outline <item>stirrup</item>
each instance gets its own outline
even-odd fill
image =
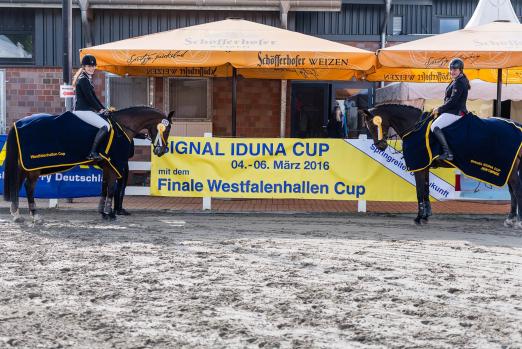
[[[444,160],[451,161],[452,161],[454,157],[453,158],[453,154],[448,152],[444,152],[443,154],[439,155],[438,159],[442,161]]]
[[[100,161],[104,159],[98,154],[100,153],[95,152],[91,152],[87,157],[88,160],[91,160]]]

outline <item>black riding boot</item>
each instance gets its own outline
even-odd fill
[[[101,142],[104,140],[108,133],[108,127],[104,126],[100,128],[95,136],[90,153],[87,157],[88,158],[86,159],[99,161],[102,160],[97,150]]]
[[[437,158],[440,160],[445,160],[452,161],[453,159],[453,155],[449,147],[445,137],[442,131],[439,127],[435,127],[433,131],[433,133],[442,147],[443,153]]]

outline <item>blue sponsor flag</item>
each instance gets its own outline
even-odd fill
[[[67,198],[92,197],[101,195],[102,176],[102,171],[98,167],[92,166],[85,166],[77,166],[67,171],[43,176],[38,179],[35,190],[35,198]],[[4,176],[4,166],[6,151],[5,146],[7,135],[0,135],[0,194],[3,194]],[[22,185],[22,189],[19,196],[26,197],[25,190]]]

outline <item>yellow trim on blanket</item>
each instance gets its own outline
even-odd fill
[[[457,168],[463,172],[466,176],[474,179],[481,182],[489,184],[495,187],[500,188],[506,185],[508,182],[514,167],[515,163],[520,152],[522,148],[522,142],[521,142],[510,169],[506,178],[506,180],[504,184],[500,186],[494,184],[479,178],[470,175],[452,163],[446,160],[445,161],[449,163],[456,168]]]
[[[60,167],[66,167],[70,166],[69,168],[49,173],[47,174],[52,174],[57,173],[64,172],[70,169],[75,166],[90,163],[94,164],[93,160],[87,160],[79,162],[73,163],[64,164],[56,165],[44,166],[31,169],[26,168],[23,162],[22,155],[21,144],[19,138],[18,129],[17,131],[16,123],[13,123],[13,127],[14,127],[19,154],[19,158],[20,164],[23,169],[28,172]],[[115,168],[110,159],[100,154],[100,156],[106,160],[109,165],[113,168],[118,177],[118,179],[122,177],[119,171]],[[112,144],[112,137],[113,133],[111,135],[110,141]],[[6,143],[7,145],[7,140]]]
[[[125,136],[129,142],[130,143],[132,143],[131,139],[129,137],[123,129],[119,124],[119,123],[115,121],[115,123]]]
[[[113,139],[115,131],[114,132],[114,127],[110,121],[111,120],[107,120],[109,123],[111,127],[109,139],[107,143],[107,145],[105,149],[105,153],[108,154],[110,147],[112,144]]]
[[[99,156],[106,160],[109,165],[110,165],[117,175],[118,179],[122,178],[122,176],[120,172],[114,166],[111,161],[110,158],[107,157],[102,154],[98,154],[101,155]]]
[[[522,141],[516,153],[509,171],[504,184],[500,186],[494,184],[479,178],[472,176],[468,174],[460,168],[450,161],[446,160],[443,161],[458,169],[462,171],[466,176],[481,182],[489,184],[495,187],[501,188],[501,187],[505,186],[508,182],[514,167],[515,163],[522,148]],[[432,154],[431,149],[429,145],[429,134],[431,123],[434,121],[432,120],[428,126],[425,138],[426,138],[426,144],[428,152],[430,159],[429,164],[423,168],[410,171],[411,172],[416,172],[421,171],[431,166],[433,162],[438,156],[438,155],[432,158]],[[511,124],[515,127],[522,133],[522,127],[520,127],[513,122],[509,120],[501,118],[496,117],[492,117],[492,118],[506,122]]]
[[[428,161],[428,165],[422,168],[414,170],[409,171],[411,172],[418,172],[430,167],[432,163],[438,156],[433,157],[432,151],[429,142],[429,137],[431,125],[432,124],[434,120],[430,120],[428,124],[427,129],[426,127],[425,138],[426,148],[428,152],[429,159]]]

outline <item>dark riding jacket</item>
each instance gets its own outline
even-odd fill
[[[82,72],[79,76],[76,83],[75,92],[76,101],[74,110],[85,111],[92,111],[96,113],[105,108],[99,100],[96,95],[94,90],[94,86],[91,78],[86,72]]]
[[[459,76],[447,86],[444,100],[444,104],[438,108],[439,114],[446,113],[457,115],[463,115],[467,113],[466,103],[470,86],[469,80],[467,78],[464,74],[462,74]]]

